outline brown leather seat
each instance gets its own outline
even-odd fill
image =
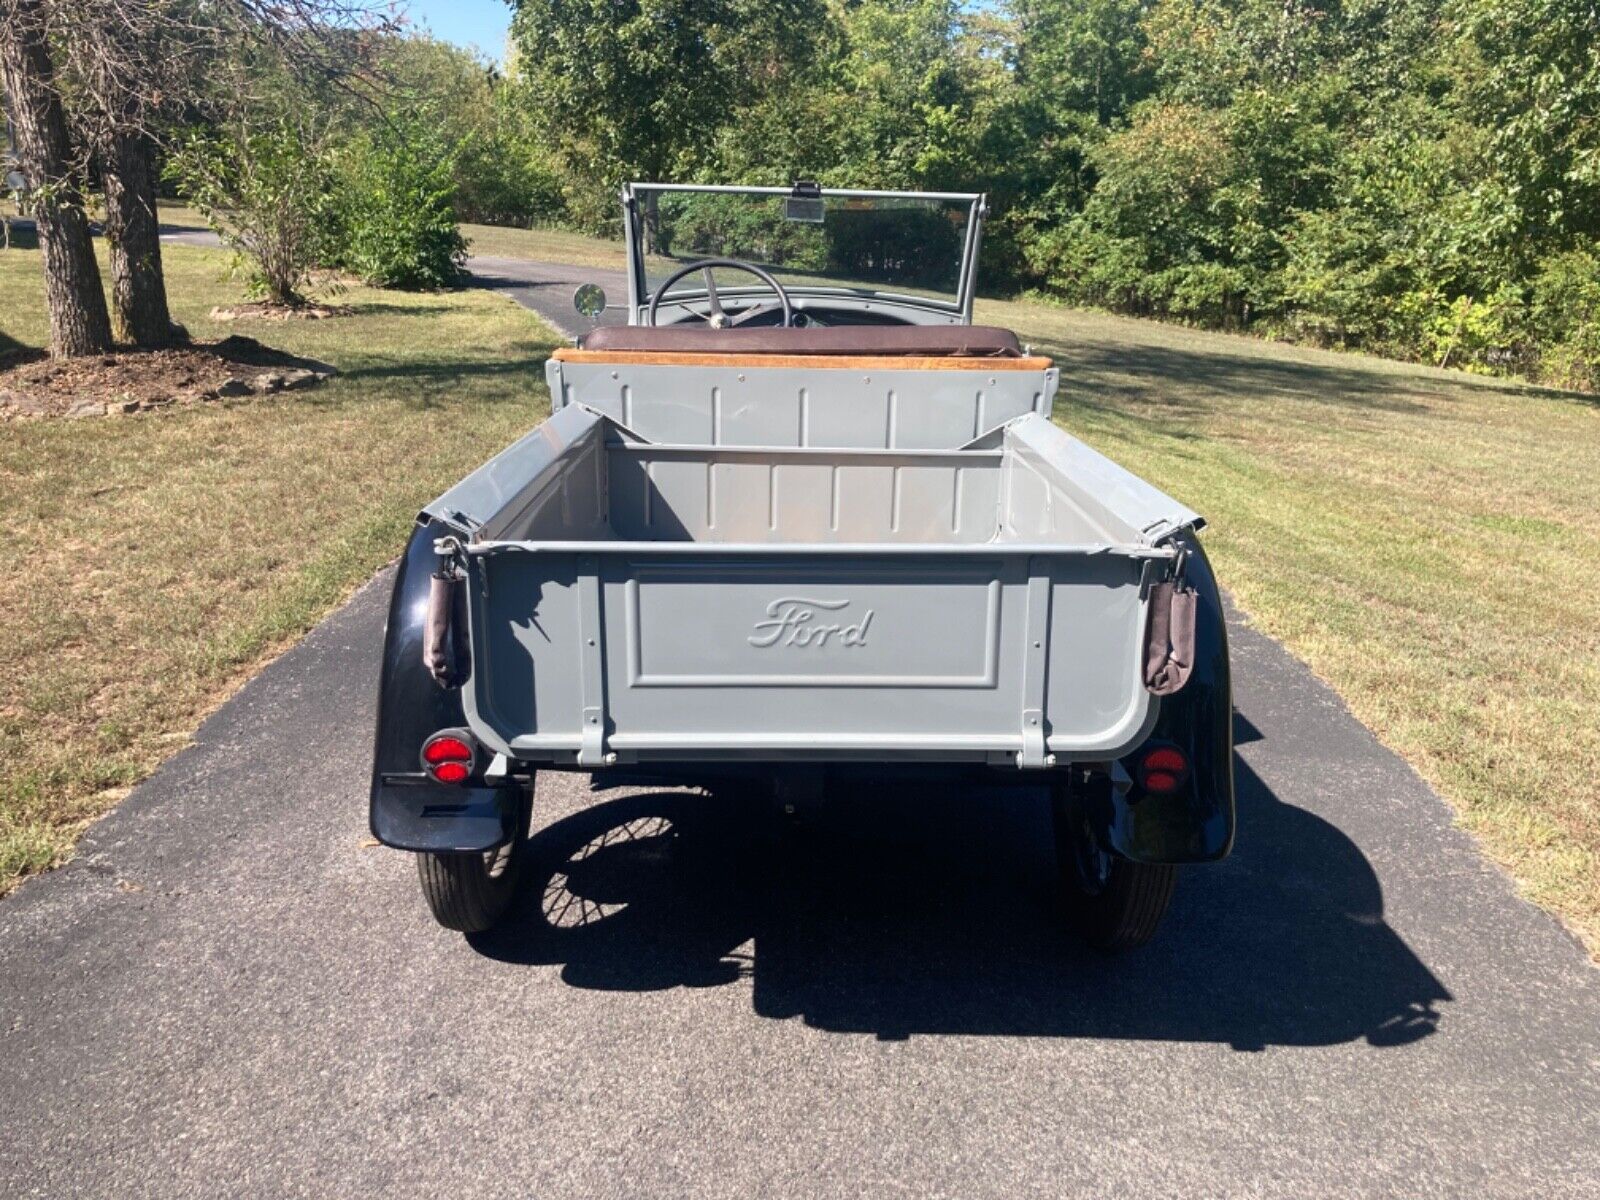
[[[729,354],[917,356],[1022,358],[1022,348],[1012,331],[990,326],[850,326],[793,328],[765,327],[714,329],[700,325],[677,326],[615,326],[598,328],[585,336],[579,344],[587,351]]]

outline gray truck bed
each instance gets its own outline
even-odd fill
[[[426,510],[456,527],[467,572],[472,673],[464,692],[469,723],[487,746],[520,760],[586,764],[677,759],[964,759],[1038,767],[1066,759],[1109,760],[1144,740],[1160,703],[1144,690],[1140,666],[1148,582],[1172,563],[1166,537],[1199,517],[1034,414],[1019,417],[960,449],[686,446],[651,444],[583,404],[572,403]]]

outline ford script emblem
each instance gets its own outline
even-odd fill
[[[868,608],[858,621],[846,622],[844,611],[850,604],[849,600],[823,600],[800,597],[780,597],[769,602],[766,607],[767,619],[755,622],[755,635],[748,638],[750,645],[760,648],[776,646],[821,647],[829,643],[853,647],[865,645],[874,612]]]

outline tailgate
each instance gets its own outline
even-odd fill
[[[468,687],[468,714],[476,733],[493,748],[522,758],[590,764],[683,758],[962,758],[1045,766],[1048,757],[1111,758],[1138,743],[1154,720],[1156,702],[1141,685],[1142,558],[1113,553],[1020,554],[985,545],[935,553],[874,547],[869,559],[837,546],[831,554],[718,553],[705,547],[560,551],[503,545],[472,557],[471,620],[475,673]]]

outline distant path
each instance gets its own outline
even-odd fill
[[[609,310],[599,322],[590,323],[576,312],[571,299],[578,285],[595,282],[607,292],[608,303],[626,305],[627,296],[626,274],[622,271],[534,261],[520,258],[476,255],[467,258],[466,267],[472,285],[500,292],[544,318],[564,337],[573,338],[597,324],[626,324],[626,313],[623,309]],[[221,247],[221,241],[213,231],[163,225],[162,240],[169,243],[209,248]]]
[[[467,269],[475,285],[498,291],[540,315],[566,337],[575,337],[597,324],[609,325],[626,324],[627,283],[624,271],[533,261],[524,259],[492,256],[469,256]],[[585,283],[597,284],[605,290],[609,304],[624,305],[621,309],[608,309],[600,321],[591,323],[575,311],[572,300],[575,289]]]

